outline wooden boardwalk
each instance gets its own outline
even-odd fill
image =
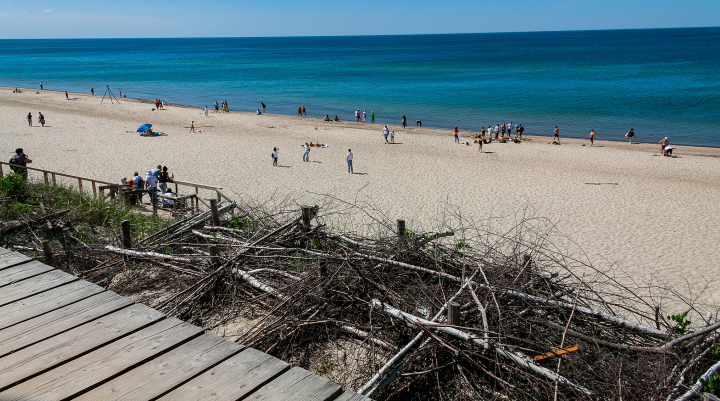
[[[256,350],[229,341],[189,324],[122,297],[112,292],[14,252],[0,248],[0,401],[21,400],[31,401],[76,399],[81,400],[310,400],[360,401],[369,399],[349,391],[343,393],[339,385]]]

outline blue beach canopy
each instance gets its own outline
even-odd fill
[[[137,129],[137,132],[144,132],[151,128],[152,126],[152,124],[145,124],[141,126]]]

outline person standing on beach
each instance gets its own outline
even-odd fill
[[[172,183],[174,178],[174,174],[171,176],[169,175],[167,166],[163,166],[162,169],[157,175],[158,180],[161,191],[164,195],[168,190],[167,187],[167,183]]]
[[[68,93],[69,92],[65,91],[66,101],[68,98]]]
[[[91,87],[91,95],[95,96],[94,95],[94,87]]]
[[[353,167],[353,154],[351,151],[351,149],[348,149],[348,154],[347,152],[346,158],[348,169],[347,173],[354,174]]]
[[[145,183],[146,187],[152,191],[149,194],[150,200],[150,204],[153,204],[155,195],[155,192],[157,192],[157,188],[158,180],[152,173],[152,171],[148,170],[146,174]]]
[[[519,126],[519,130],[517,127],[516,130],[518,133],[519,131],[519,139],[522,140],[522,136],[524,132],[524,126],[520,125]]]
[[[560,144],[559,136],[559,132],[560,132],[558,127],[556,126],[554,130],[554,133],[553,144],[558,143],[556,144]]]
[[[594,143],[595,134],[594,129],[592,129],[590,134],[591,146],[592,147]]]
[[[364,111],[363,109],[362,118],[362,122],[365,123],[366,121],[367,114],[365,109]]]
[[[661,146],[661,153],[664,157],[666,154],[665,149],[668,145],[669,147],[669,141],[667,137],[664,138],[664,139],[659,142]]]
[[[391,129],[390,134],[390,143],[394,143],[393,144],[395,143],[394,137],[395,139],[395,134],[394,129]]]
[[[358,108],[355,113],[356,121],[358,122],[362,121],[360,119],[360,115],[359,110]]]
[[[371,123],[375,123],[375,118],[374,111],[371,111]]]
[[[304,147],[303,162],[309,162],[309,158],[310,146],[306,141],[305,145],[301,145]]]
[[[634,130],[635,129],[631,128],[626,135],[626,136],[629,140],[630,143],[632,143],[633,137],[638,143],[638,140],[635,135]]]
[[[229,106],[227,100],[224,101],[225,107],[225,112],[228,113],[229,113],[230,109],[229,111]]]
[[[458,137],[459,132],[458,127],[455,127],[454,131],[454,139],[455,143],[459,143],[459,135]]]
[[[122,99],[122,95],[121,90],[118,90],[120,98],[121,97]]]
[[[130,182],[134,183],[134,187],[140,189],[144,189],[145,185],[143,178],[139,176],[139,175],[138,171],[134,172],[133,177]],[[140,204],[142,203],[142,199],[143,193],[141,192],[139,193],[138,193],[136,197],[138,198]]]
[[[40,84],[40,89],[43,90],[43,82],[40,82],[39,86]]]
[[[506,127],[505,123],[503,123],[500,129],[501,131],[502,136],[505,137]]]
[[[499,136],[500,130],[499,124],[496,124],[496,127],[494,129],[495,139],[497,140]]]
[[[217,113],[219,109],[219,105],[217,101],[215,101],[214,106],[214,112]]]
[[[279,148],[273,148],[272,154],[271,154],[273,161],[273,166],[277,167],[278,149]]]
[[[301,117],[302,115],[302,111],[301,106],[299,106],[297,107],[298,117]]]
[[[405,115],[404,114],[401,120],[402,125],[403,129],[405,129],[407,124],[406,125],[407,120]]]
[[[484,139],[484,132],[485,134],[484,127],[483,128],[483,129],[479,135],[477,136],[477,140],[479,148],[478,147],[478,152],[482,152],[482,148]]]
[[[43,128],[45,125],[45,120],[44,115],[40,112],[38,112],[38,118],[39,122],[42,126]]]
[[[306,110],[304,105],[300,107],[302,107],[302,113],[303,117],[306,117]]]
[[[16,154],[10,159],[10,163],[18,166],[10,166],[11,170],[22,177],[25,180],[27,180],[27,169],[25,168],[28,163],[32,163],[32,160],[27,157],[28,156],[24,154],[24,150],[21,148],[16,148]],[[17,167],[21,165],[23,167]]]
[[[27,119],[30,127],[32,127],[32,115],[30,111],[27,116]]]
[[[510,135],[511,137],[514,126],[512,122],[511,122],[507,125],[507,129],[508,135],[509,137]]]
[[[262,103],[261,101],[261,105],[263,114],[265,114],[266,106],[263,101]]]
[[[481,128],[480,136],[484,139],[485,135],[486,135],[486,131],[484,126],[482,127]]]
[[[206,106],[205,105],[204,110],[205,117],[208,117],[208,107]]]
[[[385,126],[383,130],[383,134],[385,141],[385,143],[388,143],[388,140],[389,130],[387,126]]]
[[[194,121],[191,121],[191,125],[190,130],[189,132],[193,133],[195,132]]]

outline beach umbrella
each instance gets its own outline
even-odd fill
[[[146,131],[152,127],[152,125],[150,124],[145,124],[141,126],[136,131],[141,133]]]

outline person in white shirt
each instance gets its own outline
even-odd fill
[[[208,108],[206,105],[204,108],[204,113],[207,118],[208,116]]]
[[[496,124],[496,127],[494,129],[495,139],[498,139],[500,130],[500,128],[498,124]]]
[[[348,154],[347,152],[346,158],[348,169],[347,173],[354,174],[352,160],[353,162],[353,154],[351,151],[351,149],[348,149]]]
[[[309,162],[309,157],[310,147],[308,143],[305,143],[305,145],[301,145],[304,147],[303,161],[305,162]]]
[[[151,170],[148,170],[146,174],[145,183],[146,188],[153,190],[149,193],[151,205],[152,204],[153,204],[155,192],[157,191],[158,179],[153,175]]]
[[[172,207],[174,204],[174,200],[170,199],[166,199],[164,197],[162,202],[164,207]],[[172,189],[168,189],[166,193],[165,194],[166,197],[174,197],[175,195],[172,191]]]
[[[514,126],[512,122],[510,122],[507,126],[508,137],[509,136],[511,136],[513,128],[514,128]]]
[[[276,146],[273,150],[272,154],[273,162],[273,166],[277,166],[277,161],[279,153],[278,154],[278,149]]]

